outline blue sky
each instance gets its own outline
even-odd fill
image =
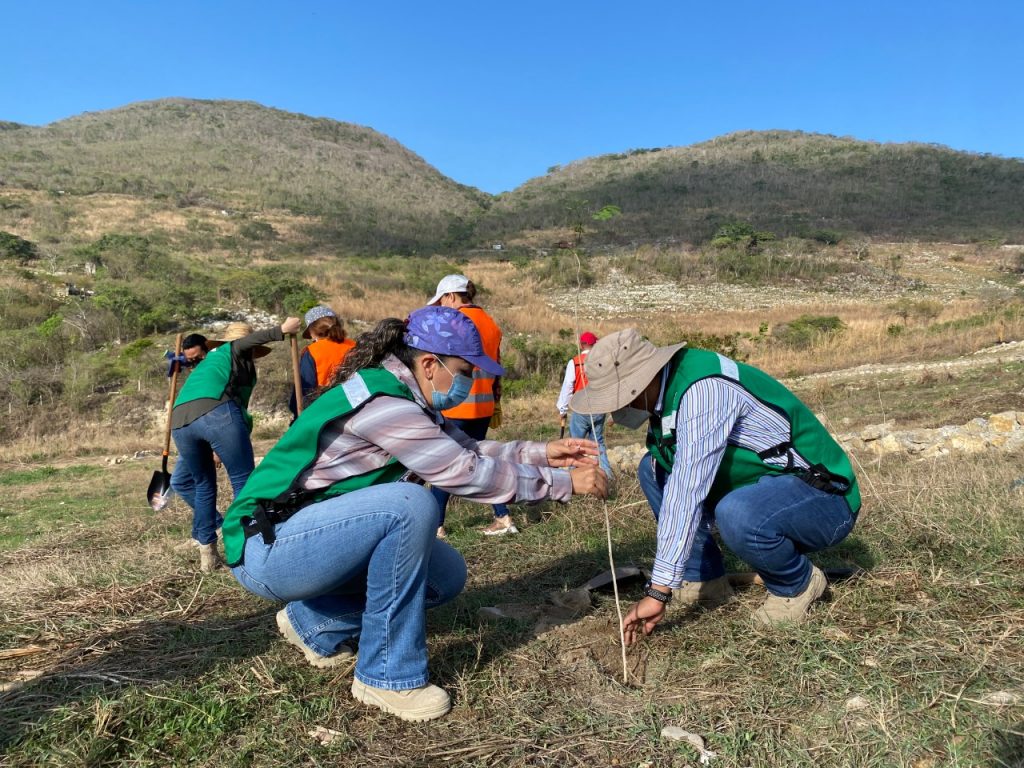
[[[366,125],[393,137],[456,181],[496,193],[511,189],[555,164],[629,148],[686,145],[737,130],[778,128],[830,133],[877,141],[919,141],[1012,157],[1024,157],[1024,2],[871,1],[848,2],[601,2],[346,2],[50,2],[5,2],[4,66],[0,78],[0,119],[39,125],[84,112],[170,96],[251,100],[282,109]]]

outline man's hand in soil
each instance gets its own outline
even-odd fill
[[[624,639],[627,646],[631,646],[639,639],[640,635],[647,636],[653,632],[655,627],[664,617],[666,608],[665,604],[654,598],[646,597],[636,603],[623,620]]]

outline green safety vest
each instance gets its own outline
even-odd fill
[[[354,475],[312,492],[305,491],[298,486],[298,480],[314,463],[320,452],[319,441],[323,430],[335,420],[353,413],[378,396],[390,396],[414,400],[411,390],[393,374],[381,368],[368,368],[354,374],[348,379],[324,392],[304,410],[282,437],[250,475],[245,485],[225,514],[222,528],[226,561],[232,568],[243,561],[246,538],[259,532],[258,524],[268,510],[296,508],[369,486],[397,481],[407,470],[393,457],[384,466],[359,475]]]
[[[777,475],[800,470],[791,464],[794,456],[801,456],[809,466],[819,465],[849,482],[849,487],[843,494],[855,515],[862,505],[859,488],[848,457],[808,407],[779,382],[758,369],[707,350],[682,349],[671,359],[661,418],[652,415],[647,436],[647,447],[660,466],[667,472],[672,472],[676,452],[678,407],[683,396],[694,383],[705,378],[716,377],[736,382],[753,397],[783,417],[789,423],[790,433],[788,441],[760,453],[731,444],[727,445],[707,500],[712,509],[728,492],[757,482],[764,475]],[[765,460],[782,456],[788,456],[787,466],[777,466]]]
[[[224,343],[209,352],[189,375],[175,401],[174,407],[199,399],[211,399],[219,402],[224,396],[231,381],[232,366],[231,343]],[[232,399],[238,404],[250,432],[253,423],[251,414],[247,410],[255,382],[255,373],[253,383],[244,387],[235,386]]]

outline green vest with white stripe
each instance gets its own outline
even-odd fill
[[[210,351],[189,375],[175,401],[174,407],[199,399],[221,400],[225,394],[231,381],[232,361],[231,343],[225,343]],[[238,405],[251,433],[253,423],[252,417],[247,409],[255,383],[255,374],[251,385],[241,387],[235,386],[232,398]]]
[[[319,440],[324,429],[335,420],[353,413],[378,396],[390,396],[414,400],[411,390],[391,373],[381,368],[367,368],[354,374],[348,379],[323,393],[306,408],[250,475],[244,487],[225,514],[222,528],[226,561],[232,567],[242,563],[247,532],[261,508],[288,500],[296,491],[301,493],[303,506],[373,485],[397,481],[407,470],[393,457],[383,466],[365,473],[348,477],[313,492],[302,492],[298,485],[299,477],[313,466],[320,451]]]
[[[859,488],[848,457],[812,412],[782,384],[758,369],[707,350],[682,349],[671,359],[661,418],[652,415],[647,436],[647,448],[665,472],[672,472],[676,452],[678,411],[681,399],[693,384],[703,379],[717,377],[738,383],[747,393],[783,418],[789,425],[790,435],[786,442],[760,453],[731,444],[727,445],[707,500],[711,509],[730,491],[755,483],[763,476],[784,474],[799,469],[792,460],[798,455],[810,466],[821,465],[850,484],[844,495],[853,513],[857,513],[862,505]],[[768,460],[786,457],[786,462],[781,466]]]

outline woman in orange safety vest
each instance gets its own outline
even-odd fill
[[[477,288],[465,275],[447,275],[439,282],[436,293],[428,304],[445,306],[459,310],[472,320],[481,337],[485,354],[500,363],[501,331],[491,316],[474,303]],[[479,368],[473,370],[473,382],[469,397],[460,405],[442,412],[443,416],[475,440],[484,440],[496,405],[500,398],[500,378],[492,376]],[[494,504],[494,521],[481,531],[488,536],[519,533],[505,504]],[[449,493],[438,489],[431,490],[440,508],[438,537],[445,538],[444,522]]]
[[[305,348],[300,359],[300,381],[304,407],[319,388],[330,382],[336,369],[355,346],[355,342],[347,338],[342,322],[329,307],[319,305],[309,310],[305,315],[306,330],[302,333],[304,338],[313,339],[313,343]],[[290,397],[289,406],[293,416],[297,415],[294,391]]]

